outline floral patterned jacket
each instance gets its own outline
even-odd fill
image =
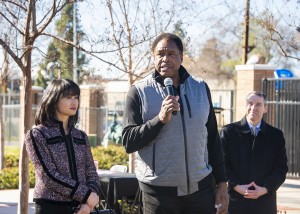
[[[25,143],[28,154],[35,168],[35,178],[34,201],[75,202],[73,201],[85,204],[92,191],[99,195],[100,189],[100,184],[98,175],[96,171],[87,136],[84,132],[79,130],[74,127],[71,128],[69,135],[65,135],[63,127],[61,122],[58,121],[54,124],[50,124],[47,126],[40,125],[35,127],[26,134]]]

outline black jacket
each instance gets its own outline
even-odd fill
[[[225,156],[227,174],[227,178],[229,185],[230,204],[229,205],[229,213],[246,214],[273,214],[277,213],[276,208],[276,192],[285,180],[288,169],[285,145],[285,140],[282,131],[262,121],[259,133],[255,138],[251,132],[247,122],[246,117],[244,117],[241,121],[224,126],[221,132],[221,139]],[[240,194],[233,190],[233,187],[238,184],[242,185],[251,183],[253,181],[258,185],[267,188],[268,193],[255,200],[251,199],[246,199]]]

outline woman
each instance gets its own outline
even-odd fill
[[[26,134],[25,142],[27,151],[32,162],[35,168],[35,187],[34,191],[35,211],[36,214],[88,214],[99,202],[99,196],[100,188],[99,179],[96,171],[87,136],[84,132],[75,128],[78,118],[79,100],[80,90],[77,84],[70,80],[66,79],[54,79],[47,87],[40,103],[35,119],[35,127]]]

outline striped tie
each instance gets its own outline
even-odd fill
[[[251,131],[254,136],[258,136],[257,135],[259,131],[259,128],[255,127],[251,127]]]

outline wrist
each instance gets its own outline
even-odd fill
[[[221,182],[216,185],[217,187],[217,189],[224,188],[228,189],[227,188],[227,183],[225,182]]]
[[[239,185],[235,185],[233,188],[233,191],[234,189],[237,193],[238,191],[238,189]]]
[[[93,210],[95,208],[88,203],[85,204],[91,209],[89,210]]]

